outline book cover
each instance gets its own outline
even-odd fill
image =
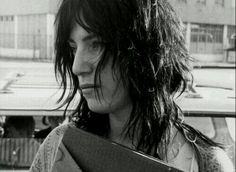
[[[97,136],[77,128],[69,128],[64,136],[62,141],[66,148],[83,172],[181,172],[181,170],[175,168],[161,161],[151,157],[130,149]]]

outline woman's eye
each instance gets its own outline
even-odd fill
[[[91,42],[91,43],[88,48],[89,52],[92,53],[97,53],[101,51],[102,47],[102,43],[98,41],[95,41]]]
[[[76,53],[77,48],[72,46],[69,48],[71,48],[71,52],[72,52],[74,56]]]

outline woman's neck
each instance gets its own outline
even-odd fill
[[[130,116],[132,110],[132,106],[127,106],[124,108],[120,109],[120,110],[113,113],[110,113],[109,116],[110,127],[109,138],[110,139],[113,141],[123,145],[126,146],[130,147],[130,143],[132,143],[132,141],[124,136],[124,132],[126,131],[126,128],[125,128]]]

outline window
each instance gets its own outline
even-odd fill
[[[191,28],[191,41],[194,42],[198,42],[196,41],[203,42],[213,42],[222,43],[223,41],[223,26],[215,25],[200,24],[198,25],[192,25]]]
[[[14,21],[14,16],[0,16],[0,21]]]
[[[206,0],[197,0],[197,3],[204,5],[206,5]]]
[[[14,21],[14,16],[10,16],[10,21]]]
[[[179,3],[187,3],[187,0],[178,0]]]
[[[236,36],[236,27],[232,25],[229,25],[227,31],[227,36],[229,43],[229,47],[235,47],[236,45],[235,46]]]
[[[191,33],[190,52],[193,53],[213,54],[219,54],[223,53],[223,27],[222,25],[218,25],[200,24],[192,24],[191,27]]]
[[[215,4],[220,6],[224,7],[224,0],[215,0]]]

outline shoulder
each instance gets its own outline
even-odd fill
[[[58,148],[65,133],[69,127],[74,127],[73,124],[69,123],[70,124],[65,124],[57,127],[51,131],[49,135],[45,138],[44,142],[41,144],[39,149],[35,157],[30,169],[31,172],[43,171],[45,172],[50,171],[54,162],[56,154],[58,150]]]
[[[55,141],[59,139],[64,135],[68,128],[72,127],[76,127],[71,123],[66,123],[68,124],[64,124],[59,126],[52,130],[48,136],[45,140],[46,141],[51,139]]]
[[[207,171],[225,172],[233,172],[234,170],[234,168],[232,162],[229,158],[224,150],[218,147],[215,147],[212,146],[208,147],[203,147],[199,149],[202,159],[204,169],[209,170]]]
[[[199,168],[195,152],[192,146],[179,131],[176,131],[175,137],[173,139],[169,147],[167,154],[168,162],[172,165],[184,171],[198,172],[199,170]]]
[[[70,123],[66,124],[64,124],[59,126],[52,130],[49,134],[45,139],[41,146],[42,148],[43,146],[45,150],[46,149],[57,148],[59,144],[60,144],[63,137],[65,133],[69,127],[72,127],[72,124]]]
[[[173,157],[174,157],[171,162],[176,166],[187,171],[204,171],[225,172],[232,172],[235,170],[231,161],[224,150],[219,147],[209,145],[202,140],[200,139],[195,138],[191,139],[191,138],[177,131],[177,133],[173,140],[173,142],[169,150],[170,150],[172,154],[176,152]]]

